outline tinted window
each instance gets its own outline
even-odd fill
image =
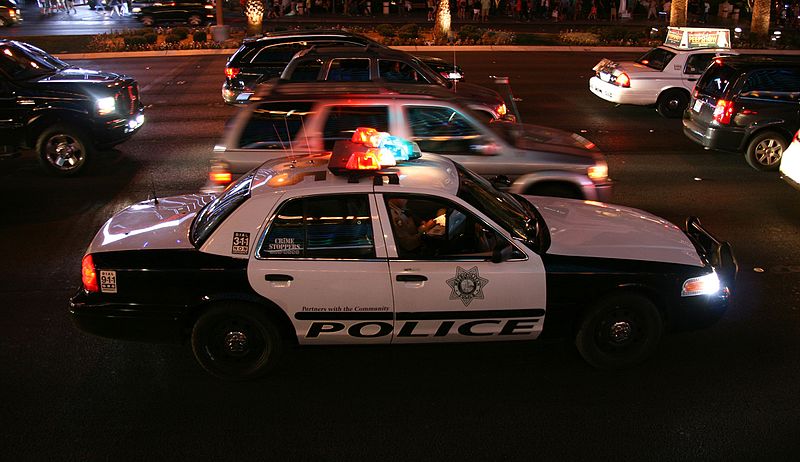
[[[368,196],[364,195],[333,195],[329,196],[304,198],[291,200],[281,207],[272,222],[259,251],[259,256],[265,258],[375,258],[375,251]]]
[[[326,80],[331,81],[355,81],[359,82],[370,81],[370,60],[361,58],[344,58],[340,59],[332,59],[330,67]]]
[[[755,98],[772,100],[793,101],[797,101],[800,97],[800,70],[796,69],[761,69],[753,72],[749,74],[740,94],[743,97]]]
[[[254,173],[252,172],[243,176],[234,183],[233,183],[222,193],[202,208],[193,221],[191,229],[190,238],[193,244],[197,247],[201,245],[211,234],[223,220],[227,217],[246,200],[250,197],[250,188]]]
[[[467,154],[478,151],[474,147],[485,143],[484,138],[473,124],[456,110],[447,107],[420,106],[406,108],[412,134],[412,139],[418,143],[422,151],[438,153],[454,153]]]
[[[735,82],[738,75],[737,71],[730,67],[725,65],[714,65],[707,70],[696,84],[696,89],[702,94],[711,96],[715,98],[721,98],[725,96],[727,91]]]
[[[419,83],[428,83],[419,79],[419,76],[413,67],[406,63],[394,60],[379,60],[378,62],[380,78],[381,78],[389,82]]]
[[[258,52],[251,62],[253,64],[269,64],[288,63],[297,52],[305,48],[304,46],[299,43],[289,43],[267,47],[266,47]]]
[[[329,111],[328,117],[323,130],[324,144],[326,150],[332,150],[336,140],[350,139],[355,131],[357,127],[371,127],[381,131],[388,131],[388,106],[332,106]]]
[[[289,143],[303,126],[305,120],[311,113],[312,102],[283,102],[279,103],[261,103],[253,112],[239,139],[239,147],[246,149],[289,149]]]
[[[675,55],[675,53],[669,51],[661,48],[654,48],[641,57],[637,62],[648,67],[661,71],[666,67]]]
[[[684,73],[689,74],[695,75],[702,74],[705,70],[710,64],[715,55],[713,54],[695,54],[688,57],[685,66]]]
[[[323,62],[317,59],[309,59],[298,62],[291,74],[287,78],[287,80],[295,82],[317,81]]]
[[[404,259],[421,259],[426,260],[472,258],[489,259],[498,240],[503,238],[499,236],[488,226],[460,207],[448,201],[428,196],[398,195],[385,195],[386,206],[390,216],[392,230],[399,258]]]

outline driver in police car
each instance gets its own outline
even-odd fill
[[[436,217],[428,220],[422,220],[418,226],[411,212],[407,207],[407,199],[403,198],[392,198],[388,200],[388,206],[391,217],[394,235],[399,245],[404,251],[413,251],[418,249],[422,243],[422,235],[442,236],[445,234],[446,214],[446,209],[440,208],[437,212]]]

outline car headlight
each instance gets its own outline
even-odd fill
[[[141,12],[141,8],[139,7],[133,7],[131,11],[133,13],[139,13]]]
[[[608,176],[608,168],[607,164],[603,163],[597,163],[596,165],[589,167],[587,173],[590,179],[594,181],[605,181]]]
[[[703,276],[688,279],[683,283],[681,295],[683,297],[702,295],[712,295],[718,292],[721,286],[719,278],[715,271]]]
[[[96,102],[97,111],[99,115],[106,115],[114,112],[115,108],[115,98],[112,96],[106,97],[97,99]]]

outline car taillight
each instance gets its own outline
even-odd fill
[[[230,67],[226,67],[225,69],[225,73],[226,77],[231,79],[236,77],[240,72],[241,70],[240,68]]]
[[[628,75],[625,72],[621,73],[617,76],[615,81],[618,86],[629,88],[630,86],[630,79]]]
[[[798,131],[795,135],[793,139],[793,142],[798,143],[800,143],[800,130],[798,130]]]
[[[717,101],[713,114],[713,118],[721,124],[726,125],[730,123],[735,111],[734,102],[721,99]]]
[[[82,281],[84,289],[88,292],[99,292],[99,289],[96,270],[91,253],[82,258]]]

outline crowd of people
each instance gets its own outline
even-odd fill
[[[122,17],[130,14],[131,8],[131,0],[90,0],[86,3],[89,9],[109,17]],[[35,0],[41,15],[51,15],[60,13],[73,14],[77,14],[75,0]]]

